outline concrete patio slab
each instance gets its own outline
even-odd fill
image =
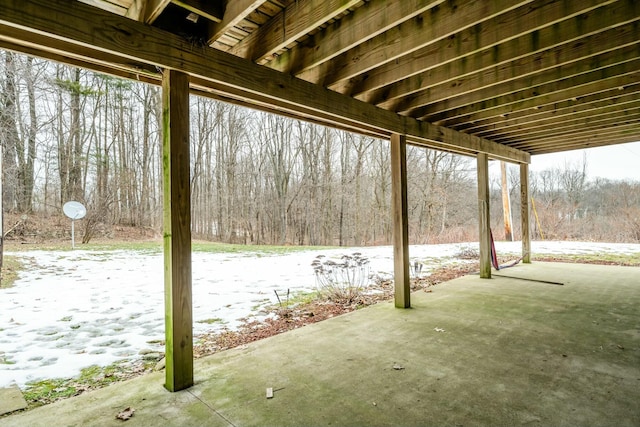
[[[162,387],[163,373],[154,373],[74,398],[1,419],[3,426],[106,426],[123,424],[114,417],[127,406],[137,410],[126,426],[293,426],[338,425],[342,426],[513,425],[597,425],[640,426],[640,268],[568,264],[536,263],[504,270],[491,280],[468,276],[434,287],[432,293],[419,292],[412,294],[412,309],[395,309],[391,303],[384,303],[195,361],[196,384],[189,390],[171,394]],[[266,388],[274,388],[273,398],[267,399]],[[541,281],[563,282],[555,286]]]
[[[27,407],[27,403],[24,398],[20,389],[15,385],[8,387],[0,388],[0,415],[5,414],[23,409]]]

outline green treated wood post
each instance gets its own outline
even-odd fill
[[[531,263],[531,247],[530,230],[529,223],[530,225],[529,192],[529,165],[523,162],[520,166],[521,205],[522,254],[524,263]]]
[[[392,192],[393,230],[394,254],[394,276],[395,298],[395,308],[410,308],[410,287],[409,264],[408,233],[407,175],[406,158],[406,135],[392,134],[390,143],[391,147],[391,170]]]
[[[480,278],[491,278],[491,263],[490,222],[490,210],[489,187],[488,160],[488,155],[485,153],[477,153],[478,200],[479,206],[479,234],[480,268]]]
[[[165,387],[171,392],[185,389],[193,385],[192,281],[191,253],[190,182],[189,105],[189,78],[186,73],[165,69],[162,82],[163,96],[163,170],[164,200],[163,204],[165,296],[166,374]]]

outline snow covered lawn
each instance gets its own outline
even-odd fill
[[[141,357],[140,351],[163,351],[164,328],[163,287],[163,257],[161,253],[150,251],[33,251],[12,253],[28,265],[12,288],[0,290],[0,388],[14,382],[21,386],[30,381],[48,378],[76,376],[82,368],[94,365],[104,366],[119,360]],[[260,307],[276,301],[274,290],[283,295],[290,291],[310,291],[315,289],[315,277],[310,264],[318,254],[339,258],[343,254],[360,252],[371,260],[371,272],[390,275],[393,270],[392,247],[378,247],[313,250],[277,255],[248,252],[239,254],[194,252],[193,260],[194,335],[226,327],[234,329],[246,316],[259,315]],[[640,244],[611,244],[568,242],[533,242],[533,251],[538,254],[569,253],[607,253],[640,254]],[[424,275],[428,270],[453,261],[462,248],[477,248],[477,244],[463,243],[447,245],[422,245],[410,247],[411,259],[425,263]],[[519,254],[521,242],[496,242],[498,254]]]

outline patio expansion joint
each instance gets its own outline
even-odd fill
[[[219,412],[213,407],[199,397],[190,390],[184,390],[204,405],[210,410],[225,421],[231,426],[233,427],[237,427],[234,423]]]

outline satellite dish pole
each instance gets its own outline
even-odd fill
[[[75,249],[75,237],[74,226],[75,220],[81,219],[85,217],[86,213],[86,208],[80,202],[74,201],[69,201],[64,204],[63,209],[64,214],[71,219],[71,231],[72,245],[72,249]]]

